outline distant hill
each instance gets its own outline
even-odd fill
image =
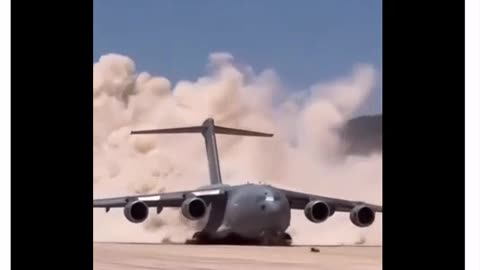
[[[382,114],[374,115],[362,116],[349,120],[341,131],[342,138],[346,144],[346,152],[349,154],[356,154],[363,155],[382,151]]]

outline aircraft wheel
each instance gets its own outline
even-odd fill
[[[291,245],[292,241],[292,239],[290,235],[291,234],[285,233],[283,233],[282,236],[282,242],[283,242],[282,244],[287,246]]]
[[[203,244],[208,243],[210,238],[208,234],[209,233],[203,232],[195,232],[191,239],[188,239],[186,242],[186,244]]]
[[[292,238],[291,237],[288,233],[280,233],[270,232],[266,231],[268,232],[263,232],[260,237],[260,245],[271,246],[287,246],[291,245]]]
[[[261,235],[260,236],[260,244],[263,245],[268,246],[272,246],[277,244],[279,238],[278,235],[270,231],[263,231]]]

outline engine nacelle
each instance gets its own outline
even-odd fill
[[[315,223],[318,223],[323,222],[334,213],[334,211],[326,202],[318,200],[314,200],[316,201],[311,201],[306,205],[304,210],[305,214],[306,217],[311,221]]]
[[[130,222],[135,223],[140,223],[146,220],[148,216],[149,212],[148,207],[145,203],[139,200],[134,200],[136,201],[131,201],[126,204],[124,208],[124,214],[125,216]]]
[[[350,213],[350,219],[354,225],[355,225],[359,227],[365,227],[369,226],[374,222],[375,218],[375,211],[374,211],[369,207],[365,205],[358,205],[353,208]]]
[[[205,216],[205,215],[207,211],[207,205],[203,199],[197,197],[193,197],[185,200],[182,204],[181,211],[184,216],[188,219],[192,220],[196,220],[200,219]]]

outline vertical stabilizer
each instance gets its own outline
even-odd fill
[[[210,118],[203,122],[203,126],[204,128],[202,132],[205,142],[207,156],[209,169],[210,179],[210,184],[221,184],[222,182],[220,167],[219,160],[218,150],[216,142],[215,129],[214,120]]]

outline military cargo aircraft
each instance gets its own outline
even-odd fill
[[[316,223],[324,222],[336,212],[348,212],[351,222],[358,227],[366,227],[371,225],[375,219],[376,212],[382,212],[382,206],[370,204],[359,201],[353,201],[311,194],[279,188],[268,184],[257,184],[249,183],[238,185],[229,185],[222,182],[216,139],[216,134],[247,136],[272,137],[273,134],[217,126],[212,118],[208,118],[199,126],[149,130],[131,131],[133,135],[150,134],[201,133],[204,137],[209,168],[210,184],[196,189],[161,193],[98,199],[93,200],[93,208],[105,208],[107,212],[112,208],[123,208],[124,214],[127,220],[134,223],[140,223],[146,220],[149,214],[149,208],[155,208],[158,215],[165,207],[178,208],[185,217],[190,220],[206,220],[205,224],[202,229],[195,233],[188,243],[205,244],[228,243],[268,245],[289,245],[293,240],[286,231],[291,223],[291,210],[303,210],[306,217],[309,221]]]

